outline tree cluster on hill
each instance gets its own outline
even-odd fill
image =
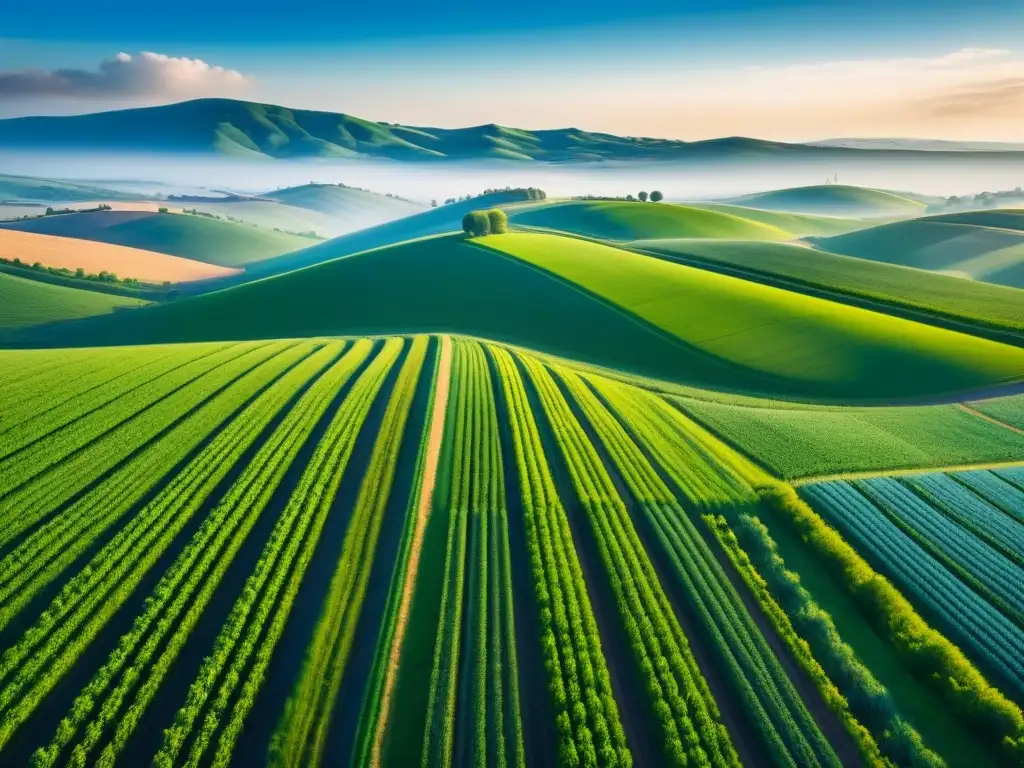
[[[541,189],[532,187],[522,187],[514,188],[509,186],[504,188],[490,188],[486,189],[481,193],[474,195],[468,195],[447,198],[444,202],[445,205],[469,201],[481,197],[498,193],[521,193],[529,200],[545,200],[547,196],[545,191]],[[432,201],[432,207],[436,207],[436,201]]]
[[[656,203],[662,201],[664,197],[663,193],[657,189],[649,193],[645,191],[641,191],[635,196],[631,193],[624,196],[581,195],[572,197],[571,200],[584,201],[607,201],[646,202],[649,200]]]
[[[929,207],[929,212],[948,212],[954,210],[972,210],[996,208],[1002,204],[1013,201],[1024,201],[1024,189],[1019,186],[1012,190],[991,192],[985,191],[974,195],[952,196],[945,198],[944,202]]]
[[[199,211],[194,208],[192,209],[183,209],[181,213],[185,214],[219,220],[222,218],[218,215],[203,211]]]
[[[66,268],[48,267],[37,261],[31,264],[22,261],[17,257],[10,259],[0,257],[0,263],[23,269],[36,271],[56,276],[109,283],[113,283],[133,287],[139,287],[143,284],[137,278],[118,278],[115,273],[102,270],[98,274],[88,273],[81,267],[74,270]]]
[[[502,209],[491,209],[486,211],[472,211],[465,215],[462,222],[463,230],[468,236],[479,237],[491,234],[503,234],[508,232],[508,217]]]

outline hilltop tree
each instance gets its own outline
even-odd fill
[[[500,209],[492,209],[486,212],[489,222],[489,230],[491,234],[503,234],[508,232],[508,218],[504,211]]]
[[[469,236],[474,237],[479,237],[484,236],[490,233],[490,219],[486,211],[473,211],[468,213],[463,217],[462,224],[464,232]]]
[[[638,194],[638,198],[640,202],[646,202],[648,199],[648,193],[645,191],[640,191]]]
[[[650,193],[650,201],[656,203],[662,201],[664,197],[661,191],[655,190]]]

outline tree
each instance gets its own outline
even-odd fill
[[[85,279],[86,275],[84,268],[79,267],[75,271],[75,277],[81,279]]]
[[[159,208],[158,209],[158,213],[163,214],[167,214],[169,211],[167,207],[161,207]]]
[[[640,191],[638,194],[638,198],[640,202],[646,202],[648,199],[648,193],[645,191]]]
[[[662,201],[664,197],[661,191],[655,190],[650,193],[650,201],[656,203]]]
[[[482,211],[473,211],[468,213],[463,217],[462,224],[464,232],[471,237],[479,237],[484,236],[490,233],[490,220],[488,214]]]
[[[489,222],[489,230],[491,234],[503,234],[508,232],[508,218],[504,211],[500,209],[492,209],[486,212]]]
[[[434,208],[438,207],[438,204],[436,199],[432,199],[431,202],[431,207]]]
[[[626,198],[624,198],[628,201],[635,201],[635,199],[632,194],[627,194]]]

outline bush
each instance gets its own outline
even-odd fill
[[[489,229],[491,234],[503,234],[508,232],[508,218],[504,211],[500,209],[492,209],[486,212],[489,222]]]
[[[158,213],[163,214],[167,214],[169,211],[167,207],[161,207],[159,208],[158,209]]]
[[[656,203],[662,201],[664,198],[662,192],[657,190],[655,190],[650,193],[650,201]]]
[[[490,233],[490,219],[487,213],[482,211],[473,211],[468,213],[463,217],[462,224],[464,232],[471,237],[479,237],[484,236]]]
[[[638,198],[640,202],[646,202],[648,199],[648,193],[645,191],[640,191],[638,194]]]

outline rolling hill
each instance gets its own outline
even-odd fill
[[[142,199],[140,195],[118,191],[88,184],[24,176],[0,174],[0,202],[13,200],[48,203],[55,202],[65,203],[104,200],[135,200]]]
[[[595,243],[544,234],[517,233],[480,238],[476,242],[530,263],[639,317],[684,343],[694,358],[709,356],[734,370],[733,386],[745,381],[780,394],[826,397],[899,398],[939,392],[953,392],[1024,379],[1024,350],[824,300],[660,260]]]
[[[743,206],[718,203],[687,202],[688,207],[718,212],[754,221],[784,230],[793,237],[828,236],[842,234],[872,225],[870,223],[857,219],[769,210]]]
[[[302,336],[341,333],[441,330],[484,336],[628,370],[724,390],[828,400],[850,398],[860,401],[921,396],[993,386],[1024,378],[1024,350],[682,266],[585,241],[551,235],[510,234],[469,241],[458,235],[435,237],[369,251],[278,276],[134,313],[131,323],[91,321],[61,329],[61,343],[103,344]]]
[[[389,219],[395,219],[423,211],[424,206],[405,199],[377,193],[340,184],[308,184],[269,192],[262,196],[291,206],[303,208],[334,216],[344,216],[359,212],[382,215]]]
[[[892,223],[815,241],[822,248],[835,253],[948,274],[1018,288],[1024,288],[1024,231],[1011,227],[996,227],[974,223],[995,221],[1020,227],[1021,215],[1015,212],[1001,217],[998,212],[989,211],[928,217]]]
[[[775,226],[728,213],[671,204],[610,201],[570,201],[539,206],[513,215],[511,219],[514,224],[568,232],[594,238],[623,241],[644,239],[690,237],[765,240],[786,240],[793,235]]]
[[[9,329],[109,313],[120,308],[138,307],[147,302],[129,298],[45,283],[0,272],[0,329]]]
[[[747,207],[776,211],[858,218],[907,217],[924,214],[926,207],[924,203],[887,191],[835,184],[831,185],[818,185],[770,191],[743,196],[726,202]]]
[[[550,162],[611,160],[688,162],[770,160],[830,162],[850,158],[899,159],[914,158],[930,163],[968,153],[849,149],[774,142],[738,137],[689,142],[652,138],[624,137],[578,129],[527,130],[491,124],[455,129],[408,126],[375,122],[344,114],[304,110],[228,99],[200,99],[176,104],[75,116],[14,118],[0,121],[0,147],[37,150],[72,149],[95,151],[206,153],[245,157],[304,158],[385,158],[395,160],[460,160],[479,159]],[[1019,161],[1018,152],[971,152],[971,161]]]
[[[710,266],[736,270],[738,275],[779,279],[783,287],[821,289],[849,296],[860,297],[998,329],[1024,332],[1024,292],[1008,287],[966,280],[927,271],[858,258],[839,255],[797,244],[710,240],[681,239],[640,241],[629,244],[637,249]]]
[[[243,267],[247,264],[307,247],[311,243],[310,239],[262,228],[190,214],[163,214],[145,211],[102,211],[57,215],[0,225],[4,229],[92,241],[163,253],[225,267]]]
[[[0,228],[0,257],[10,260],[18,259],[27,264],[40,263],[44,266],[75,270],[82,267],[87,273],[111,272],[121,278],[133,278],[150,283],[197,281],[234,274],[236,270],[176,256],[113,244]]]

